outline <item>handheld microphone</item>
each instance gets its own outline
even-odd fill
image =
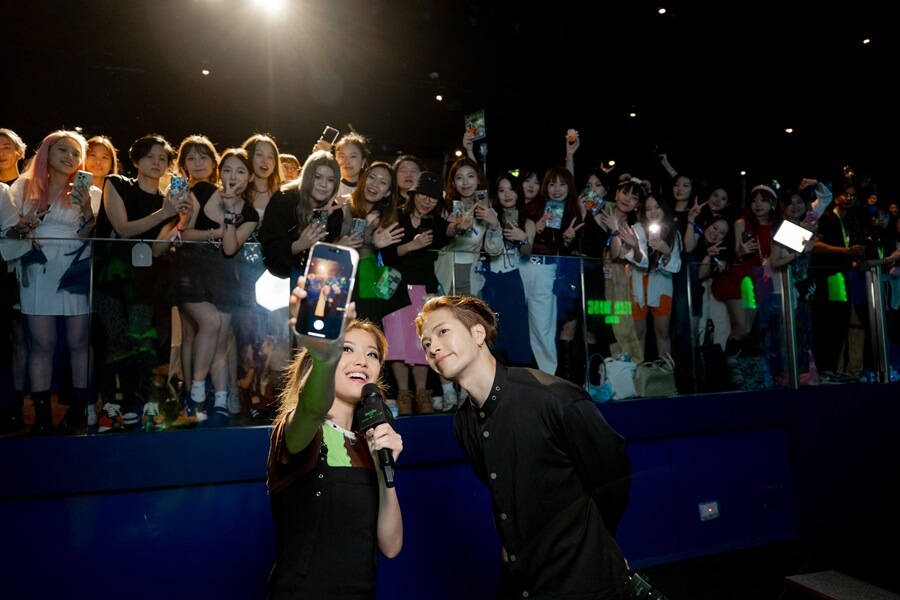
[[[367,383],[362,387],[361,401],[356,410],[356,416],[360,426],[360,430],[363,434],[370,429],[374,428],[383,423],[390,423],[393,427],[393,416],[386,407],[382,396],[377,384]],[[384,475],[386,487],[394,487],[394,464],[390,449],[382,448],[377,451],[380,466]]]

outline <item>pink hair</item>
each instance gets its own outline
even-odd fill
[[[36,153],[29,162],[23,174],[25,181],[24,199],[35,204],[39,210],[46,209],[50,205],[49,192],[49,152],[51,147],[63,138],[69,138],[81,147],[81,161],[76,169],[83,169],[87,146],[85,138],[77,131],[59,130],[47,135],[40,144]],[[69,177],[69,183],[74,182],[75,172]],[[68,202],[68,195],[64,200]]]

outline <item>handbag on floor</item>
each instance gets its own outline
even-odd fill
[[[664,352],[656,360],[643,362],[637,365],[634,374],[635,390],[640,397],[661,397],[677,395],[674,372],[675,364],[674,360],[669,353]]]
[[[637,367],[636,363],[632,362],[630,357],[626,355],[618,355],[614,358],[610,357],[604,358],[607,379],[611,386],[613,391],[613,400],[619,400],[637,397],[638,394],[635,387],[635,380],[634,373]]]

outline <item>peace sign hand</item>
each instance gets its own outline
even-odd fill
[[[688,216],[688,220],[695,221],[697,217],[700,213],[703,207],[707,205],[709,201],[702,203],[698,203],[698,199],[695,195],[693,206],[689,209]]]
[[[563,233],[563,241],[567,244],[571,243],[574,239],[578,230],[584,226],[584,222],[576,225],[578,219],[576,216],[572,221],[567,229]]]

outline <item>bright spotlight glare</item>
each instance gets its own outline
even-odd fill
[[[285,4],[285,0],[254,0],[253,4],[271,15],[273,15],[281,13]]]

